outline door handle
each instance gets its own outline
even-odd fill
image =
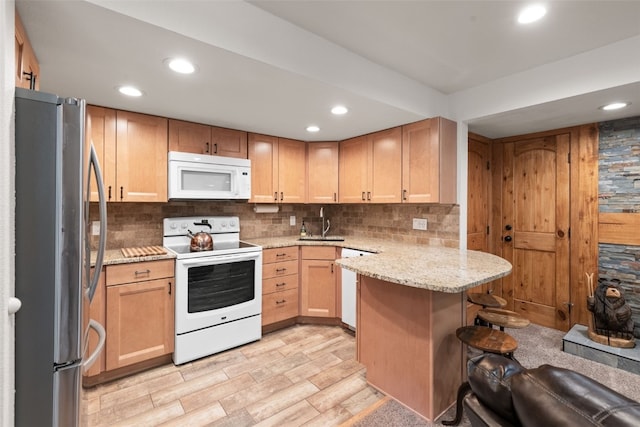
[[[509,242],[510,242],[512,241],[512,237],[509,235],[508,235],[504,237],[504,241]]]
[[[365,196],[365,192],[363,190],[362,195],[362,201],[365,201],[366,200]]]
[[[210,143],[208,142],[206,142],[205,154],[206,152],[207,154],[210,153]]]

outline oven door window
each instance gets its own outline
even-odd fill
[[[194,313],[213,310],[232,306],[253,300],[255,296],[255,260],[250,260],[231,263],[191,267],[188,271],[188,313]]]

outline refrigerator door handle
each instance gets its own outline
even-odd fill
[[[107,220],[106,211],[106,202],[104,186],[102,178],[102,173],[94,146],[91,143],[90,164],[93,167],[96,177],[99,199],[100,231],[99,241],[94,274],[89,285],[89,300],[92,301],[96,289],[103,265],[104,255],[106,243]]]
[[[98,358],[103,348],[105,343],[106,333],[104,327],[99,323],[92,318],[89,322],[89,327],[95,330],[98,335],[99,342],[93,352],[82,364],[83,372],[84,373],[88,371]]]

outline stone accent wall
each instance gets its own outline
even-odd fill
[[[638,117],[600,123],[599,131],[599,211],[619,213],[628,212],[640,212],[640,116]]]
[[[308,230],[314,234],[321,234],[321,220],[319,216],[320,207],[324,206],[324,214],[331,222],[330,235],[353,235],[391,239],[395,241],[419,244],[459,247],[459,205],[410,204],[386,205],[306,205],[300,204],[280,206],[280,211],[276,213],[254,213],[254,204],[224,201],[220,202],[123,203],[111,203],[107,205],[108,217],[107,249],[162,244],[162,220],[167,217],[208,215],[213,216],[239,216],[241,225],[241,238],[246,240],[254,238],[298,235],[303,219]],[[428,231],[412,230],[412,218],[426,218],[428,222]],[[97,204],[91,203],[90,220],[98,220]],[[296,226],[290,226],[290,215],[296,215]],[[93,244],[97,246],[97,237],[93,237]]]
[[[640,212],[640,117],[630,118],[600,123],[599,128],[599,212],[628,213]],[[599,277],[609,279],[617,278],[621,280],[626,299],[632,309],[635,326],[634,335],[640,339],[640,246],[615,245],[611,244],[599,244]]]

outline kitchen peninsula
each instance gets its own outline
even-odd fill
[[[435,246],[427,246],[347,236],[344,241],[300,241],[295,238],[268,238],[251,240],[265,248],[285,247],[295,245],[331,245],[376,252],[375,256],[340,259],[335,262],[342,267],[358,273],[357,320],[357,359],[367,368],[367,382],[429,420],[434,421],[455,401],[457,389],[463,378],[465,353],[454,331],[465,323],[466,311],[465,291],[480,284],[508,275],[511,271],[511,264],[500,257],[485,253]]]

